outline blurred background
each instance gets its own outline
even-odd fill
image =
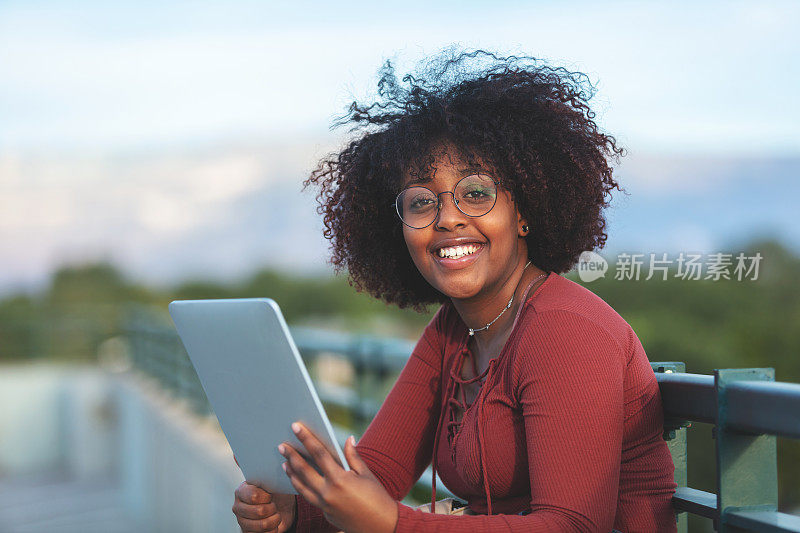
[[[800,227],[796,224],[800,171],[800,38],[794,28],[800,5],[792,2],[633,3],[629,2],[405,2],[400,6],[367,2],[119,2],[32,0],[3,0],[0,9],[0,531],[239,531],[229,507],[241,476],[165,311],[169,301],[182,298],[273,297],[281,306],[338,431],[360,433],[383,398],[435,308],[421,314],[391,308],[353,291],[343,275],[333,276],[313,194],[300,186],[320,158],[344,145],[348,133],[328,127],[353,99],[371,99],[380,65],[390,58],[403,74],[419,60],[451,45],[533,55],[588,74],[599,90],[592,102],[600,126],[629,150],[615,171],[627,194],[617,193],[608,212],[608,244],[600,253],[612,266],[605,278],[586,284],[573,272],[565,275],[601,296],[633,326],[652,361],[683,361],[689,372],[709,374],[716,368],[774,367],[778,381],[800,382]],[[644,254],[645,270],[651,253],[674,260],[681,253],[762,255],[758,274],[742,280],[669,279],[614,279],[618,254]],[[689,432],[689,486],[715,491],[712,428],[696,423]],[[800,447],[779,439],[780,511],[800,513]],[[405,501],[425,501],[430,473]],[[689,531],[711,531],[709,522],[693,518]]]

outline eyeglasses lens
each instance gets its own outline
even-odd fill
[[[484,215],[490,211],[496,202],[496,184],[489,176],[481,175],[471,175],[462,179],[457,183],[453,193],[454,199],[458,209],[466,215],[476,217]],[[396,206],[398,214],[403,222],[407,225],[414,228],[422,228],[431,224],[437,216],[440,207],[438,198],[432,191],[425,187],[415,186],[403,190],[397,197]]]

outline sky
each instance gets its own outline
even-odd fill
[[[404,2],[399,5],[377,2],[273,2],[232,0],[221,2],[1,1],[0,9],[0,150],[83,149],[100,150],[183,145],[234,136],[283,137],[300,133],[326,135],[331,121],[353,99],[370,95],[377,70],[384,60],[394,57],[402,69],[450,44],[534,55],[589,74],[599,90],[594,104],[600,123],[636,149],[646,151],[782,154],[800,152],[800,112],[795,93],[800,84],[800,40],[793,24],[800,19],[799,2],[575,2]]]
[[[389,58],[401,74],[449,45],[528,54],[588,75],[598,90],[591,104],[601,128],[615,136],[631,155],[621,169],[633,194],[613,211],[609,243],[620,249],[693,246],[706,249],[767,227],[800,244],[789,203],[800,175],[800,38],[793,25],[800,19],[799,2],[426,2],[411,0],[395,5],[377,2],[152,1],[133,2],[0,0],[0,265],[0,295],[12,289],[37,287],[60,264],[107,257],[149,282],[210,274],[225,279],[264,264],[309,271],[325,270],[326,246],[312,196],[300,194],[300,184],[317,159],[346,140],[346,130],[330,130],[331,123],[353,99],[368,100],[374,95],[377,70]],[[285,199],[278,208],[271,204],[280,193]]]

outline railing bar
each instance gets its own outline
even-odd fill
[[[783,513],[772,511],[730,511],[725,514],[725,523],[737,527],[749,529],[755,531],[771,533],[779,533],[800,532],[800,517]]]
[[[353,353],[352,348],[354,344],[367,343],[374,346],[375,350],[380,349],[382,363],[394,370],[401,370],[405,365],[416,344],[408,341],[394,339],[388,340],[369,337],[355,338],[351,335],[301,328],[290,328],[298,348],[302,352],[329,352],[338,354],[352,361],[359,358],[359,354]]]
[[[687,487],[678,487],[672,498],[673,506],[677,511],[686,511],[690,513],[708,518],[714,519],[718,517],[717,504],[717,498],[716,494],[703,491]]]
[[[716,396],[713,376],[687,373],[656,373],[656,378],[660,387],[663,408],[665,416],[674,418],[700,422],[714,423],[716,416]]]
[[[744,381],[727,384],[727,400],[728,404],[727,427],[744,432],[759,434],[764,433],[800,440],[800,384],[764,381]]]

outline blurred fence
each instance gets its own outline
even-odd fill
[[[402,340],[348,334],[309,328],[289,328],[333,426],[335,435],[341,447],[350,434],[361,435],[376,414],[389,390],[411,354],[415,343]],[[154,318],[147,309],[129,308],[123,331],[126,338],[133,367],[153,377],[176,399],[186,402],[198,416],[211,415],[211,408],[183,345],[174,328]],[[410,493],[410,501],[425,501],[429,497],[433,471],[428,467]],[[452,496],[441,482],[437,480],[437,493]]]

